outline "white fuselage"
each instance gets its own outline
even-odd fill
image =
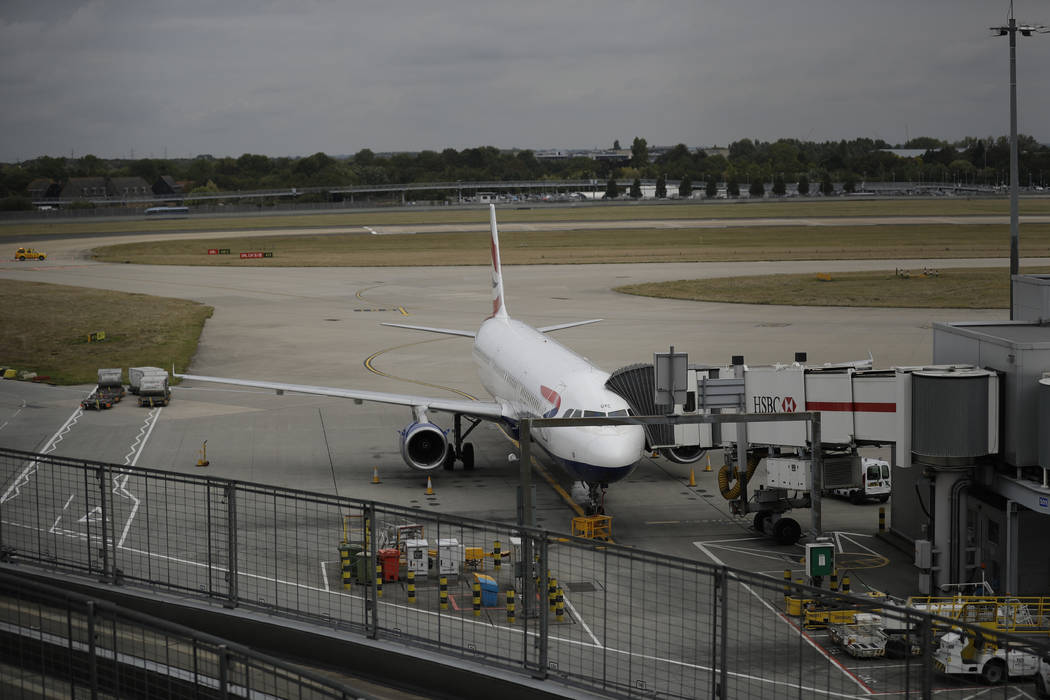
[[[504,317],[494,317],[485,321],[476,335],[473,354],[482,384],[514,419],[552,417],[593,417],[603,415],[627,415],[628,405],[626,400],[604,387],[609,375],[550,337],[519,321]],[[642,456],[645,442],[643,427],[621,426],[538,428],[531,432],[535,441],[577,479],[592,484],[614,482],[627,476]]]

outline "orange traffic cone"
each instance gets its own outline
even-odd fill
[[[434,491],[432,485],[431,477],[428,476],[427,485],[425,493],[427,495],[434,495]]]
[[[712,470],[711,464],[710,457],[711,456],[707,455],[707,461],[706,466],[704,471],[707,472],[711,472]]]
[[[695,469],[691,468],[688,486],[692,487],[696,487],[696,482],[694,470]]]
[[[378,467],[376,466],[375,465],[372,480],[372,484],[376,484],[380,483],[380,480],[378,472]]]

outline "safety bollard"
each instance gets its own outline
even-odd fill
[[[885,507],[880,505],[878,513],[878,532],[883,533],[886,531],[885,514]]]
[[[558,587],[556,593],[556,622],[564,622],[564,599],[562,587]]]
[[[501,543],[499,540],[495,540],[493,544],[493,550],[492,554],[493,558],[493,566],[496,571],[499,572],[501,565]]]
[[[846,594],[850,593],[850,579],[848,575],[844,575],[842,578],[842,583],[841,592]]]
[[[473,601],[473,613],[475,617],[479,617],[481,614],[481,586],[479,581],[476,578],[472,585]]]
[[[784,592],[785,598],[789,596],[791,592],[791,585],[792,573],[791,569],[785,569],[783,574],[784,584]]]
[[[839,589],[839,580],[837,568],[832,571],[830,578],[830,590],[836,593]]]
[[[506,591],[506,600],[507,622],[512,625],[515,623],[515,590],[511,588]]]
[[[350,590],[351,586],[351,576],[350,553],[349,545],[344,543],[339,546],[341,566],[341,580],[345,590]]]
[[[383,584],[382,567],[381,563],[377,563],[376,568],[376,590],[377,598],[381,598],[383,593],[382,592]]]
[[[550,612],[555,612],[556,608],[557,579],[552,577],[553,578],[549,578],[548,599]]]
[[[407,573],[407,595],[408,603],[412,604],[416,604],[416,591],[414,579],[415,575],[414,571],[410,569]]]
[[[449,601],[448,603],[447,576],[441,576],[439,580],[439,586],[440,608],[443,611],[448,610]]]

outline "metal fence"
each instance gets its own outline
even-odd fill
[[[332,680],[268,657],[243,646],[172,623],[123,609],[116,605],[37,583],[27,587],[23,579],[9,572],[0,572],[0,695],[6,698],[66,697],[71,698],[105,697],[226,698],[232,697],[326,699],[368,698],[372,697]]]
[[[0,449],[0,546],[3,560],[91,576],[118,585],[140,585],[312,622],[372,638],[392,640],[612,697],[714,698],[863,697],[878,691],[905,696],[965,697],[972,693],[973,678],[960,682],[933,670],[934,635],[948,626],[967,624],[886,605],[885,601],[838,594],[756,574],[538,530],[353,499],[227,480]],[[854,659],[830,641],[818,617],[800,615],[803,598],[818,609],[843,607],[877,612],[894,631],[900,659]],[[985,627],[978,639],[1042,654],[1039,643]],[[828,614],[824,622],[857,622]]]

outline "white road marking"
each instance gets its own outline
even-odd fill
[[[809,635],[803,634],[800,629],[788,620],[748,584],[741,582],[742,586],[777,618],[786,624],[832,665],[842,671],[847,678],[852,681],[865,693],[869,695],[873,692],[851,672],[835,659],[828,654],[826,650],[815,643]],[[703,542],[692,542],[695,546],[715,563],[720,566],[726,565],[708,549]]]
[[[44,446],[39,454],[48,454],[54,450],[57,445],[69,431],[83,413],[83,409],[79,406]],[[32,460],[0,498],[0,504],[20,495],[20,487],[29,483],[29,476],[35,472],[37,467],[37,460]]]

